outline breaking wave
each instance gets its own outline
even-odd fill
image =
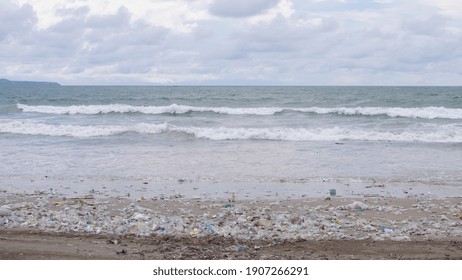
[[[391,117],[420,118],[427,119],[443,118],[446,119],[462,119],[462,109],[455,108],[435,107],[419,107],[413,108],[391,107],[339,107],[325,108],[319,107],[297,108],[269,107],[245,108],[215,107],[201,107],[173,104],[166,106],[136,106],[121,104],[99,105],[83,105],[61,106],[31,106],[23,104],[17,104],[17,107],[24,112],[32,112],[52,114],[87,114],[85,115],[116,113],[127,113],[158,114],[184,114],[192,112],[211,112],[219,114],[240,115],[271,115],[287,111],[307,113],[322,114],[357,115],[373,116],[380,115],[385,115]]]
[[[18,121],[0,122],[0,133],[5,133],[54,136],[64,136],[82,138],[111,136],[129,132],[144,134],[181,133],[198,138],[213,140],[272,140],[295,141],[386,141],[413,142],[430,142],[449,143],[462,142],[462,129],[454,127],[440,127],[438,131],[430,132],[394,132],[339,128],[341,127],[308,129],[302,128],[229,128],[221,127],[217,128],[205,127],[184,127],[172,125],[166,123],[160,124],[156,124],[140,123],[132,126],[100,125],[85,126],[79,125],[58,125],[39,123]]]
[[[211,112],[219,114],[242,115],[271,115],[283,111],[283,108],[239,108],[217,107],[201,107],[173,104],[166,106],[136,106],[121,104],[99,105],[84,105],[62,106],[30,106],[22,104],[17,104],[18,108],[25,112],[32,112],[54,114],[83,114],[90,115],[97,114],[120,113],[134,113],[151,114],[155,115],[160,114],[183,114],[193,112]]]

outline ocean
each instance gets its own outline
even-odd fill
[[[345,192],[353,193],[357,189],[380,183],[389,186],[421,185],[429,188],[447,187],[450,192],[462,190],[462,87],[296,87],[122,86],[1,86],[0,91],[0,179],[4,187],[13,190],[47,187],[74,189],[118,185],[114,190],[122,192],[127,185],[139,184],[145,189],[154,190],[166,187],[181,190],[202,186],[209,192],[221,188],[227,192],[236,187],[243,188],[261,189],[265,192],[295,188],[309,193],[312,189],[323,196],[331,186],[348,188]]]

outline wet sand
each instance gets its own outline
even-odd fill
[[[119,259],[124,260],[155,259],[295,259],[317,260],[336,259],[346,260],[353,259],[418,259],[422,260],[435,259],[439,260],[452,259],[462,259],[462,240],[432,241],[415,241],[399,242],[387,240],[383,241],[361,240],[329,240],[319,241],[309,240],[287,241],[274,244],[266,241],[255,241],[249,242],[220,237],[192,238],[159,237],[139,238],[127,236],[114,239],[114,237],[77,234],[58,234],[29,231],[12,231],[0,230],[0,259],[60,260],[65,259],[101,259],[108,260]],[[113,240],[119,240],[115,245]]]

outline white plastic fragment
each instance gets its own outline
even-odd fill
[[[10,215],[12,211],[10,206],[8,205],[2,205],[0,208],[0,216],[6,216]]]
[[[350,204],[346,205],[342,205],[335,208],[335,210],[356,210],[361,211],[370,209],[370,206],[362,202],[356,201],[355,201]]]
[[[146,215],[140,213],[136,213],[130,218],[137,221],[146,221],[150,219],[150,217]]]

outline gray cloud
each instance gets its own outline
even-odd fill
[[[314,13],[298,8],[293,16],[289,18],[279,17],[272,21],[249,26],[241,22],[236,22],[233,29],[223,43],[217,43],[217,50],[209,52],[201,61],[214,61],[208,64],[208,69],[231,81],[247,80],[249,84],[270,83],[275,80],[279,84],[363,84],[367,85],[388,84],[432,84],[444,81],[450,84],[461,84],[452,77],[462,70],[458,65],[462,60],[462,34],[459,22],[444,16],[426,7],[424,12],[419,11],[420,17],[409,20],[407,13],[412,11],[404,10],[402,14],[389,10],[389,5],[384,5],[384,10],[362,12],[354,11],[341,11],[321,13]],[[451,28],[459,31],[449,32]],[[448,78],[444,79],[444,72]]]
[[[447,20],[443,16],[436,14],[431,15],[431,16],[423,18],[414,18],[404,19],[402,26],[403,28],[418,35],[435,36],[445,35],[445,28],[447,25]]]
[[[122,6],[117,10],[116,14],[91,16],[86,19],[85,24],[87,28],[104,29],[108,28],[111,29],[125,28],[129,21],[131,16],[127,8]]]
[[[0,41],[4,40],[9,34],[16,35],[27,32],[33,27],[37,20],[34,12],[32,6],[27,4],[20,6],[20,7],[16,5],[9,2],[2,3],[2,6],[0,10]]]
[[[235,0],[231,1],[225,0],[215,0],[212,4],[210,8],[210,13],[217,16],[228,17],[237,17],[235,18],[257,15],[274,6],[280,1],[278,0],[251,0],[253,1],[245,0]]]
[[[183,21],[190,24],[189,32],[172,28],[159,27],[147,19],[135,16],[130,9],[122,6],[110,13],[96,12],[86,6],[56,9],[57,19],[53,25],[37,29],[37,14],[30,5],[18,6],[7,1],[0,11],[0,73],[8,78],[57,81],[66,84],[141,84],[145,83],[178,84],[349,84],[459,84],[462,79],[462,23],[459,18],[446,15],[431,7],[415,4],[412,8],[391,6],[399,4],[369,5],[363,9],[355,8],[351,11],[348,5],[335,6],[335,1],[323,5],[309,1],[293,0],[293,14],[281,15],[258,21],[241,17],[262,13],[275,5],[279,1],[215,1],[211,7],[204,5],[203,9],[213,8],[223,12],[219,16]],[[240,9],[232,9],[231,4],[240,4]]]
[[[87,75],[86,72],[93,73],[95,68],[102,68],[101,72],[107,75],[106,79],[124,81],[119,77],[114,79],[111,75],[122,75],[138,73],[147,73],[156,63],[158,55],[161,51],[160,45],[164,43],[168,35],[169,31],[164,28],[154,26],[142,20],[131,20],[131,13],[124,7],[119,8],[116,13],[107,15],[90,15],[88,7],[81,7],[74,10],[68,9],[59,12],[65,15],[64,19],[44,29],[35,29],[33,23],[36,18],[35,14],[30,6],[19,6],[10,5],[8,21],[15,19],[15,24],[3,25],[11,39],[9,44],[0,44],[0,68],[0,72],[7,72],[4,67],[13,66],[31,74],[38,72],[47,73],[52,80],[57,79],[52,76],[61,76],[68,73],[74,76],[63,76],[75,81],[77,75]],[[29,30],[25,30],[28,26]]]

